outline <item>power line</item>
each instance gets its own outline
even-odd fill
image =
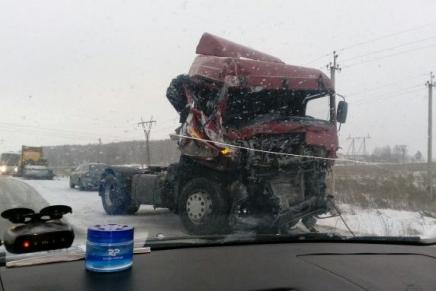
[[[408,90],[420,87],[422,86],[422,82],[421,84],[417,84],[412,86],[401,88],[394,91],[388,92],[384,93],[386,94],[381,94],[370,97],[372,98],[383,98],[387,96],[390,96],[395,95],[399,93],[406,92],[408,92],[404,90]],[[367,100],[369,99],[362,98],[358,98],[353,100],[354,102],[357,101]]]
[[[2,126],[8,128],[8,127],[19,128],[35,130],[44,131],[61,132],[69,134],[83,135],[87,135],[93,137],[97,134],[99,134],[100,133],[93,132],[74,130],[55,128],[53,128],[35,125],[30,125],[14,123],[4,122],[0,122],[0,126]]]
[[[419,78],[422,79],[422,77],[428,74],[421,74],[417,75],[416,74],[412,75],[406,75],[405,78],[402,78],[397,80],[393,82],[389,82],[387,83],[383,82],[383,84],[378,86],[367,88],[362,88],[358,90],[350,92],[344,95],[347,95],[354,96],[359,95],[366,94],[367,92],[376,91],[382,88],[391,87],[389,86],[400,84],[398,83],[403,83],[404,80],[414,80]]]
[[[415,89],[398,93],[390,95],[387,95],[377,96],[372,99],[379,98],[376,100],[369,100],[359,99],[360,102],[353,103],[353,105],[363,105],[372,104],[387,100],[387,99],[391,99],[400,96],[405,95],[419,91],[423,90],[419,88],[417,88]]]
[[[79,133],[73,134],[75,133],[55,132],[47,131],[43,129],[38,130],[37,128],[16,128],[6,127],[2,125],[0,125],[0,129],[8,131],[14,133],[24,133],[29,136],[29,132],[33,133],[37,136],[58,137],[63,137],[71,139],[84,138],[91,139],[95,138],[95,136],[99,134],[97,133],[92,136],[88,135],[84,135]],[[118,136],[109,136],[103,135],[104,137],[112,139],[120,139],[120,137]],[[36,131],[37,133],[34,132]]]
[[[88,143],[94,140],[96,136],[102,137],[108,140],[115,141],[128,140],[132,139],[125,136],[118,136],[105,134],[101,132],[92,133],[90,132],[85,132],[70,130],[54,128],[48,128],[36,126],[10,123],[0,122],[1,131],[10,132],[11,134],[24,136],[34,138],[44,137],[54,139],[59,139],[67,141],[73,141],[77,142],[79,140],[84,142],[87,141]]]
[[[32,136],[32,138],[37,138],[42,136],[45,137],[55,138],[67,140],[76,141],[79,139],[87,140],[91,140],[94,138],[92,137],[77,135],[69,135],[56,133],[44,132],[40,132],[35,135],[37,136]],[[28,132],[22,130],[18,130],[9,128],[2,128],[2,131],[6,131],[11,133],[25,136],[29,137],[30,136]],[[121,138],[110,138],[116,140]]]
[[[327,57],[330,56],[330,53],[326,54],[325,54],[305,63],[303,64],[305,65],[309,65],[317,61]]]
[[[425,49],[433,47],[436,47],[436,44],[433,44],[433,45],[416,48],[392,54],[377,58],[362,62],[359,62],[353,63],[350,65],[344,66],[344,68],[349,68],[364,64],[377,61],[380,60],[391,57],[408,53],[413,52],[419,50]]]
[[[431,37],[418,40],[409,42],[403,43],[399,45],[374,51],[369,52],[364,54],[344,59],[343,61],[347,61],[352,60],[359,58],[365,57],[371,55],[380,53],[386,51],[392,50],[403,47],[413,44],[422,42],[430,40],[436,38],[436,35],[431,36]]]
[[[299,154],[287,153],[283,152],[271,151],[261,149],[251,148],[233,144],[223,142],[219,141],[205,139],[189,136],[177,134],[171,134],[170,136],[177,138],[183,138],[188,139],[195,140],[207,143],[212,143],[218,146],[222,146],[255,152],[267,154],[271,154],[280,156],[284,156],[302,158],[307,158],[315,160],[323,160],[338,161],[351,162],[355,163],[360,164],[376,165],[376,163],[354,160],[339,158],[324,157],[311,155]]]
[[[406,33],[422,29],[423,28],[436,24],[436,22],[431,22],[426,24],[417,26],[404,30],[388,34],[382,35],[381,36],[366,40],[367,41],[358,42],[348,46],[342,48],[338,50],[340,52],[363,45],[370,43],[371,43],[389,38]]]
[[[436,22],[431,22],[426,24],[417,26],[404,30],[391,33],[383,35],[364,41],[359,42],[343,47],[336,51],[340,52],[364,45],[382,40],[389,38],[406,33],[419,30],[426,27],[436,24]],[[307,65],[313,63],[330,55],[330,53],[326,53],[304,64]]]

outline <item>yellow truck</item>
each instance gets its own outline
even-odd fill
[[[29,179],[53,179],[54,175],[52,170],[48,166],[48,162],[43,156],[43,148],[41,147],[25,146],[23,145],[21,150],[20,161],[17,175]]]

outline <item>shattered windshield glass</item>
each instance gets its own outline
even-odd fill
[[[320,119],[329,120],[330,116],[329,99],[327,94],[324,98],[320,97],[324,94],[315,94],[317,98],[313,97],[313,92],[309,91],[280,89],[278,90],[263,90],[256,92],[248,92],[244,90],[233,90],[229,92],[228,110],[225,115],[225,121],[230,125],[238,127],[245,126],[251,123],[259,122],[260,119],[279,120],[297,119],[300,117],[317,117],[323,115]]]
[[[235,241],[261,233],[269,239],[297,234],[334,234],[335,239],[365,236],[436,238],[435,174],[432,151],[431,98],[435,84],[435,47],[433,3],[424,11],[416,5],[388,1],[363,7],[344,2],[332,5],[319,1],[306,4],[283,1],[245,1],[171,1],[161,2],[139,1],[76,2],[52,1],[22,5],[7,0],[0,9],[1,65],[3,73],[0,79],[0,212],[13,208],[27,208],[37,212],[50,205],[67,205],[73,209],[61,219],[75,230],[74,245],[85,245],[88,227],[110,223],[134,227],[136,241],[169,240],[173,238],[196,238],[219,235]],[[0,217],[0,239],[13,224],[29,222],[29,218],[14,221]],[[326,14],[332,24],[325,25]]]

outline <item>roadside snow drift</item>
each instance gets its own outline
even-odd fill
[[[45,180],[21,180],[35,188],[49,204],[65,204],[73,207],[73,214],[65,216],[75,228],[79,238],[84,238],[88,226],[96,224],[109,223],[120,223],[135,226],[135,239],[144,239],[162,234],[166,236],[186,236],[178,217],[166,209],[155,209],[151,206],[142,206],[136,214],[131,216],[111,216],[106,214],[102,206],[101,200],[97,192],[83,191],[69,188],[68,178],[57,178],[53,181]],[[342,203],[339,207],[343,213],[343,217],[354,233],[358,235],[403,236],[420,236],[425,238],[436,237],[436,219],[418,212],[389,209],[365,209]],[[336,229],[340,234],[349,235],[347,229],[339,217],[318,220],[318,230],[323,231],[323,227],[329,231]]]

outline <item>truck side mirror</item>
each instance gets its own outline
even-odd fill
[[[337,121],[340,123],[345,123],[346,121],[348,109],[348,103],[345,101],[340,101],[338,102],[337,113]]]

